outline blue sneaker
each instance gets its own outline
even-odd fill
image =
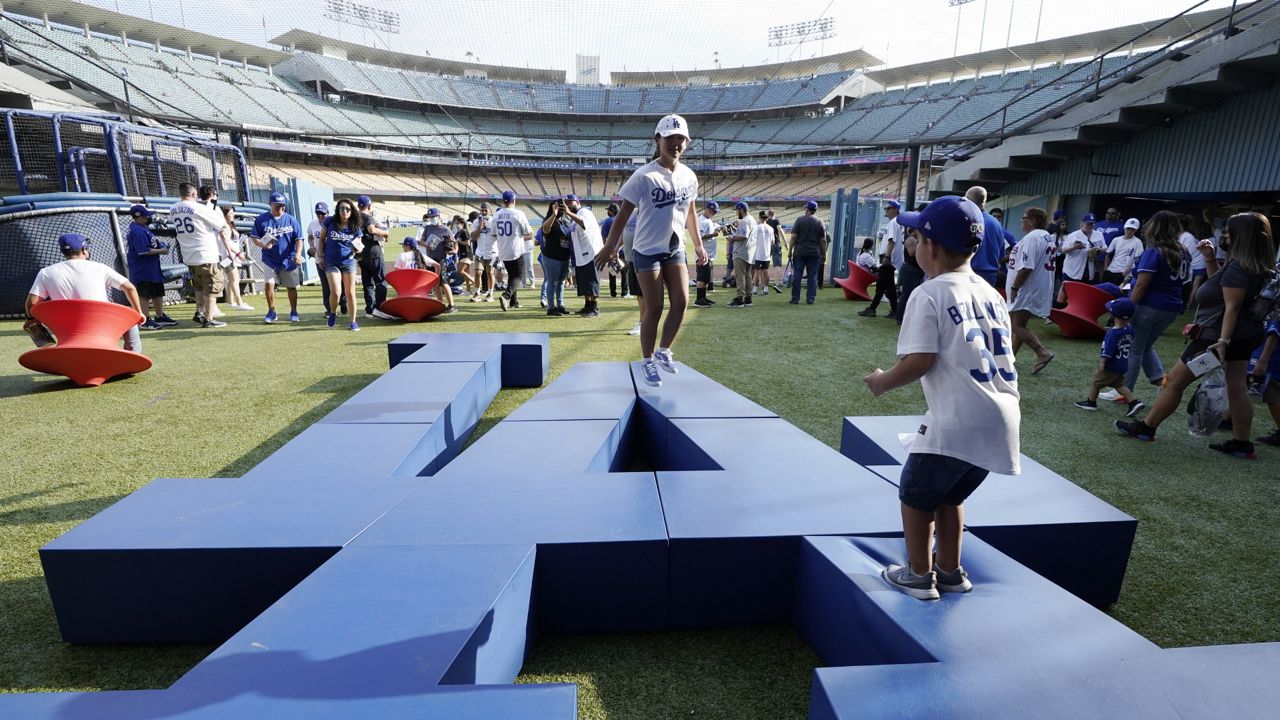
[[[674,361],[672,353],[669,350],[664,352],[660,350],[655,352],[653,358],[660,370],[672,374],[678,374],[678,369]]]
[[[328,313],[326,316],[327,324],[328,327],[333,328],[336,323],[336,315],[332,313]]]
[[[264,317],[264,323],[271,324],[275,322],[277,318],[277,314],[275,310],[271,308]]]
[[[300,322],[300,318],[299,314],[295,311],[291,311],[289,318],[292,323]]]
[[[359,324],[355,322],[351,322],[348,328],[352,331],[358,331],[361,329],[360,328]]]
[[[642,363],[642,370],[646,384],[652,387],[661,387],[662,383],[661,379],[659,375],[658,366],[653,360],[647,360]]]

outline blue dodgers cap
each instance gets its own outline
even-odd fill
[[[1091,213],[1086,213],[1081,220],[1082,223],[1095,223],[1097,218]]]
[[[140,204],[136,204],[131,207],[129,212],[132,217],[152,217],[155,213],[144,206]]]
[[[713,212],[719,212],[719,206],[717,202],[713,200],[708,200],[705,207]]]
[[[317,202],[314,207],[314,213],[323,213],[327,214],[329,210],[328,204],[324,202]]]
[[[804,206],[806,210],[812,211],[816,211],[819,205],[814,201],[811,200],[806,202]]]
[[[896,210],[901,210],[901,204],[895,200],[891,200],[886,203],[886,207],[890,207]]]
[[[1099,283],[1094,287],[1109,294],[1113,298],[1123,297],[1124,293],[1120,287],[1113,283]]]
[[[288,205],[285,196],[281,193],[275,192],[270,194],[269,199],[269,204],[274,205]]]
[[[439,209],[433,207],[427,209],[426,215],[428,218],[433,217],[440,217]]]
[[[77,252],[84,249],[87,245],[89,241],[85,235],[77,233],[67,233],[59,237],[59,248],[64,252]]]
[[[1058,210],[1053,213],[1052,219],[1055,221],[1063,219],[1067,216],[1064,210]]]
[[[1110,301],[1106,303],[1105,307],[1115,319],[1130,319],[1135,311],[1135,304],[1128,298],[1122,297]]]
[[[514,201],[517,197],[516,193],[511,190],[507,190],[502,193],[502,198],[503,202],[510,202]]]
[[[932,241],[952,250],[959,251],[971,250],[981,243],[984,227],[984,220],[981,210],[972,202],[960,196],[946,196],[930,202],[921,212],[903,212],[896,219],[902,226],[917,229]]]
[[[356,201],[358,207],[371,207],[372,203],[370,196],[362,195],[357,197]]]
[[[749,205],[744,201],[739,201],[735,203],[735,209],[740,210],[749,210]]]
[[[567,201],[576,201],[580,198],[573,193],[570,193],[565,195],[563,199]]]
[[[416,243],[416,238],[409,236],[404,238],[402,245],[406,247],[413,247]]]

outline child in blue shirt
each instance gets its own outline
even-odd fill
[[[1101,357],[1091,381],[1091,389],[1088,399],[1076,402],[1075,406],[1083,410],[1096,411],[1099,394],[1102,388],[1114,388],[1128,405],[1126,416],[1131,417],[1146,407],[1126,385],[1125,378],[1135,331],[1129,322],[1135,312],[1135,305],[1127,298],[1121,297],[1108,302],[1105,307],[1111,314],[1114,324],[1106,333],[1101,346]]]
[[[1260,379],[1262,386],[1262,399],[1267,405],[1276,427],[1269,435],[1258,437],[1256,441],[1273,446],[1280,447],[1280,352],[1275,352],[1280,344],[1280,320],[1274,320],[1267,323],[1265,341],[1254,371],[1255,380]]]
[[[135,205],[130,208],[131,221],[127,235],[127,266],[130,279],[134,284],[145,307],[149,301],[154,317],[148,316],[140,328],[146,330],[154,330],[179,324],[164,312],[165,291],[160,256],[169,253],[169,246],[157,240],[156,236],[176,237],[176,231],[169,228],[150,228],[154,212],[142,205]]]

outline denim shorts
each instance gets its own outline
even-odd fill
[[[671,264],[687,264],[685,251],[681,248],[673,252],[647,254],[632,250],[630,262],[635,272],[652,272]]]
[[[899,484],[899,499],[905,505],[924,512],[934,512],[940,505],[959,506],[981,484],[988,474],[986,470],[954,457],[933,454],[911,453],[901,472]]]
[[[337,262],[329,263],[327,261],[323,272],[327,273],[354,274],[356,262],[353,258]]]

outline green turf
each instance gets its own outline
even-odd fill
[[[74,647],[61,643],[41,577],[37,548],[154,477],[239,476],[386,369],[385,342],[409,330],[549,331],[553,377],[577,361],[637,358],[637,340],[624,334],[636,319],[634,301],[604,299],[599,319],[546,318],[526,293],[526,309],[503,314],[495,304],[462,304],[462,313],[418,327],[370,320],[359,333],[324,328],[316,288],[303,288],[303,324],[263,326],[260,313],[230,312],[226,329],[192,330],[189,304],[170,311],[184,325],[144,336],[146,352],[157,361],[151,372],[93,389],[73,389],[64,381],[27,372],[15,360],[30,345],[18,322],[0,322],[0,348],[9,361],[0,375],[0,406],[6,426],[0,451],[0,690],[164,688],[209,651],[209,647]],[[1182,431],[1185,415],[1173,416],[1153,446],[1125,440],[1110,430],[1118,405],[1090,414],[1075,409],[1096,361],[1097,343],[1059,339],[1056,330],[1036,325],[1058,357],[1041,376],[1021,375],[1023,451],[1142,521],[1121,600],[1111,611],[1118,619],[1163,646],[1280,640],[1280,555],[1277,551],[1279,450],[1260,446],[1261,461],[1251,463],[1220,457]],[[890,320],[855,317],[862,306],[824,289],[816,306],[790,306],[778,295],[758,299],[752,310],[727,311],[728,291],[713,293],[720,307],[692,311],[676,351],[679,359],[772,410],[829,445],[838,446],[841,415],[918,413],[924,408],[918,386],[873,399],[860,381],[870,369],[892,363],[896,328]],[[568,680],[579,682],[582,718],[697,717],[769,718],[804,717],[814,656],[791,631],[755,629],[626,637],[548,639],[535,648],[521,681]],[[481,433],[533,394],[532,390],[502,391],[480,425]],[[1172,335],[1161,341],[1161,355],[1172,360],[1181,347]],[[1260,408],[1259,432],[1272,426]],[[263,297],[248,300],[262,310]]]

